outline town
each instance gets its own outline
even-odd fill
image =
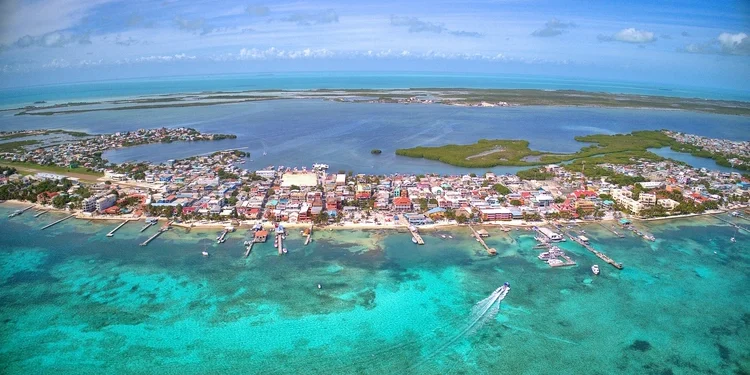
[[[672,161],[632,160],[628,165],[604,164],[588,167],[588,172],[598,168],[626,178],[592,177],[590,173],[569,170],[565,165],[545,165],[531,171],[531,178],[491,173],[444,176],[429,174],[367,175],[341,171],[330,173],[327,165],[317,164],[309,168],[271,167],[253,171],[242,168],[248,154],[239,150],[231,150],[159,164],[143,163],[108,164],[100,155],[106,149],[153,142],[221,139],[234,136],[202,134],[190,128],[146,130],[93,137],[76,142],[1,154],[2,160],[72,167],[79,165],[104,174],[94,181],[88,182],[60,173],[44,172],[21,174],[11,164],[0,169],[0,200],[20,200],[74,212],[81,218],[115,218],[164,217],[184,225],[254,225],[259,222],[365,227],[398,227],[458,224],[480,222],[491,224],[520,225],[550,220],[612,220],[625,217],[636,219],[692,214],[715,210],[735,210],[745,207],[750,197],[750,182],[746,176],[694,168]]]

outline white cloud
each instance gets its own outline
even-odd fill
[[[648,43],[652,42],[656,40],[655,35],[653,32],[643,30],[639,30],[634,28],[627,28],[618,32],[611,36],[603,35],[598,35],[598,40],[603,41],[616,41],[628,43]]]
[[[11,0],[0,0],[0,43],[11,44],[26,35],[35,36],[48,34],[60,30],[64,30],[77,25],[98,6],[113,0],[43,0],[33,1]]]
[[[724,33],[720,34],[717,39],[720,44],[722,52],[730,54],[750,54],[750,39],[748,39],[748,34],[741,32],[736,34]]]

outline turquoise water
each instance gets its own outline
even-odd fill
[[[231,234],[225,245],[214,244],[215,232],[177,229],[164,234],[146,248],[137,245],[155,230],[139,233],[139,224],[127,224],[112,239],[104,236],[116,223],[87,223],[71,219],[42,232],[38,228],[60,215],[5,217],[16,207],[0,205],[0,341],[0,359],[4,373],[153,373],[156,367],[168,373],[353,374],[409,373],[420,374],[516,374],[653,373],[657,374],[748,373],[750,308],[748,243],[749,237],[712,218],[638,224],[659,238],[652,244],[630,235],[623,239],[614,238],[600,226],[585,227],[592,244],[626,266],[622,271],[603,265],[591,254],[569,242],[563,245],[579,266],[552,270],[537,260],[533,238],[526,232],[501,233],[492,229],[488,244],[499,249],[498,257],[488,258],[462,228],[425,234],[426,246],[414,246],[406,233],[317,231],[313,243],[305,247],[299,234],[291,233],[286,257],[277,256],[269,243],[257,246],[247,259],[243,258],[244,230]],[[472,316],[472,307],[507,280],[513,286],[496,315]],[[599,262],[603,272],[595,278],[588,268]],[[199,255],[205,245],[212,256],[207,259]],[[440,238],[439,233],[454,235],[454,240]]]
[[[584,91],[648,95],[749,101],[750,95],[747,91],[681,86],[660,86],[645,82],[609,81],[541,76],[537,75],[482,74],[417,73],[354,72],[301,73],[276,73],[209,75],[144,78],[26,87],[0,88],[0,107],[5,107],[30,104],[39,101],[57,102],[64,101],[96,100],[137,96],[218,91],[239,91],[272,89],[299,90],[328,88],[349,89],[410,88],[445,88],[449,87],[499,89],[534,89],[551,90],[568,89]]]

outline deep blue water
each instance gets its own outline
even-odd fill
[[[37,101],[60,102],[109,99],[135,96],[214,91],[235,91],[277,89],[298,90],[328,88],[353,89],[398,88],[475,88],[540,89],[549,90],[568,89],[598,92],[734,100],[750,101],[750,92],[746,91],[712,89],[686,86],[659,86],[649,83],[639,83],[616,81],[603,81],[539,76],[429,73],[379,73],[331,72],[327,73],[285,73],[214,75],[146,78],[110,81],[105,81],[0,89],[0,108],[30,104]]]

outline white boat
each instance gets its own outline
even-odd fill
[[[313,169],[318,170],[325,170],[329,169],[329,166],[327,164],[323,164],[317,163],[313,165]]]
[[[451,239],[453,238],[452,235],[448,235],[448,238]]]
[[[736,238],[734,237],[733,237],[729,240],[733,243],[737,242],[736,241]]]
[[[591,268],[592,271],[594,275],[599,275],[600,271],[598,265],[593,265]]]
[[[203,251],[202,254],[204,257],[208,257],[209,255],[210,254],[206,251]]]
[[[440,236],[445,239],[446,237],[447,236],[443,234],[443,235]]]
[[[283,248],[283,250],[282,250],[285,255],[287,252],[287,248]]]
[[[413,237],[412,236],[411,241],[415,244],[417,244],[417,240]]]
[[[263,154],[264,156],[267,155],[267,152],[264,151]]]

